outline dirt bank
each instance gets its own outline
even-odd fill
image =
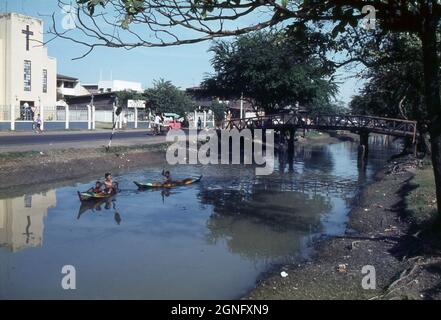
[[[16,188],[20,187],[21,192],[29,192],[36,188],[40,189],[46,185],[54,186],[57,182],[80,181],[87,181],[108,172],[115,174],[121,173],[130,170],[160,163],[165,160],[165,156],[166,144],[159,144],[155,145],[138,145],[127,147],[113,147],[110,152],[106,152],[104,148],[100,149],[82,149],[54,150],[43,152],[0,153],[0,195],[5,196],[13,194]]]
[[[416,225],[406,211],[405,198],[415,187],[411,181],[418,167],[418,161],[411,158],[401,158],[391,163],[376,176],[376,181],[364,190],[354,208],[350,213],[347,231],[343,237],[323,239],[318,243],[310,260],[299,264],[282,266],[265,276],[251,292],[243,298],[247,299],[441,299],[441,260],[439,240],[439,232],[433,231],[436,226],[432,221],[428,226]],[[362,274],[362,268],[367,265],[374,266],[376,274],[376,289],[366,290],[362,288],[362,278],[367,274]],[[282,271],[287,273],[287,277],[282,277]]]

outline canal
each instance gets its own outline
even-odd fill
[[[345,232],[349,211],[356,201],[360,190],[373,179],[374,175],[397,150],[397,146],[385,145],[381,139],[371,142],[368,164],[363,171],[357,165],[357,143],[343,142],[326,145],[296,145],[294,168],[290,171],[284,157],[278,159],[274,173],[269,176],[256,176],[253,166],[229,165],[196,166],[147,166],[143,169],[116,176],[121,192],[111,201],[89,205],[80,204],[76,191],[88,189],[95,182],[79,183],[28,194],[17,193],[13,196],[0,196],[0,299],[45,298],[72,299],[234,299],[242,296],[255,285],[257,279],[278,264],[294,263],[308,257],[315,239],[325,236],[339,235]],[[158,180],[164,167],[172,171],[174,179],[204,175],[200,183],[168,190],[138,191],[132,181]],[[76,290],[64,290],[61,285],[63,275],[61,271],[64,265],[74,266],[76,271]]]

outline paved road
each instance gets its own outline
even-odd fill
[[[39,151],[52,149],[71,148],[81,148],[100,147],[107,144],[111,133],[110,131],[90,132],[46,132],[42,134],[18,133],[2,133],[0,136],[0,152],[37,150]],[[165,136],[161,136],[155,137],[147,134],[147,130],[132,130],[128,131],[117,131],[114,136],[112,145],[151,144],[165,142]]]

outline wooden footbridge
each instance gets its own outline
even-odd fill
[[[359,133],[363,132],[370,133],[375,133],[400,137],[410,137],[414,143],[416,142],[417,130],[417,122],[408,120],[356,115],[316,115],[312,116],[305,113],[293,113],[291,114],[278,114],[242,119],[232,119],[225,122],[225,128],[229,129],[236,128],[240,130],[245,128],[252,129],[273,129],[277,131],[304,129],[329,130],[344,130]]]
[[[278,132],[290,132],[290,150],[294,143],[294,134],[296,130],[304,130],[308,129],[323,130],[343,130],[352,132],[360,135],[360,145],[362,148],[360,157],[364,158],[367,154],[368,146],[368,138],[370,133],[374,133],[388,135],[398,137],[410,138],[414,146],[416,146],[417,138],[417,122],[408,120],[368,116],[343,114],[339,115],[313,115],[303,112],[284,113],[240,119],[231,119],[224,122],[224,129],[236,129],[240,130],[245,129],[272,129]]]

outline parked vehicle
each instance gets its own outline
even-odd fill
[[[182,123],[176,120],[168,120],[164,122],[166,123],[163,125],[169,129],[167,130],[177,129],[181,129],[182,125],[180,124]]]

